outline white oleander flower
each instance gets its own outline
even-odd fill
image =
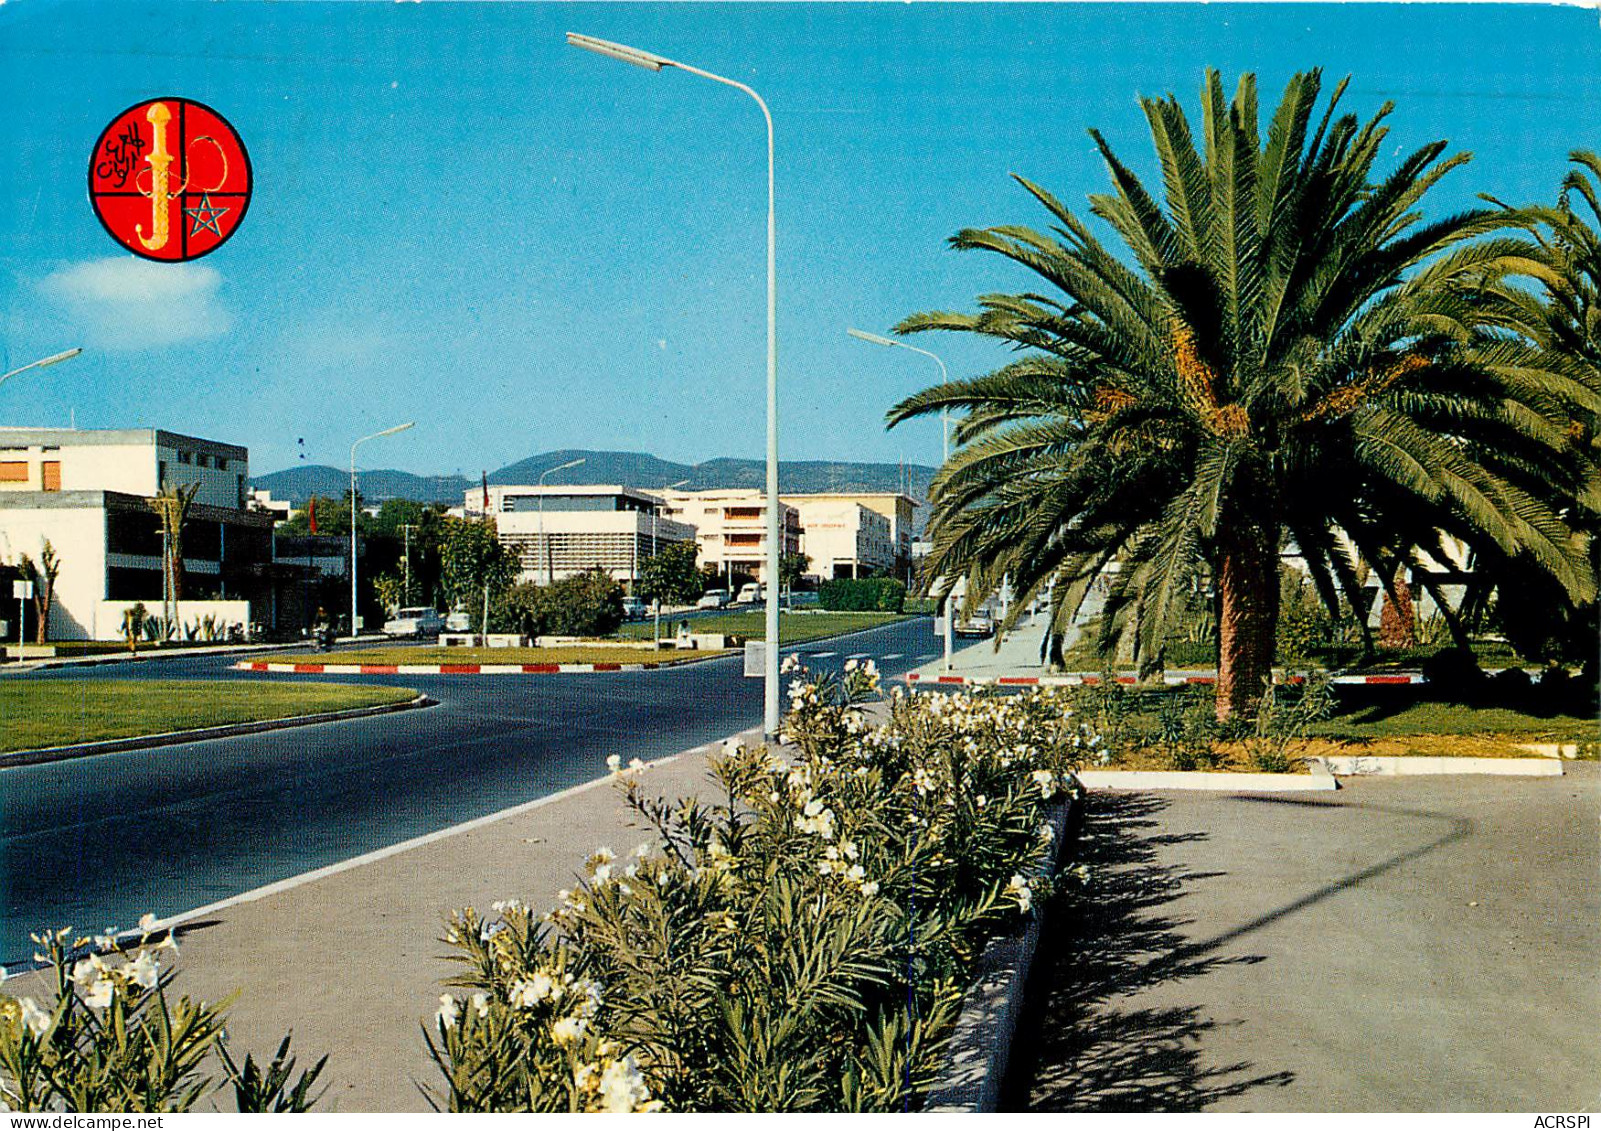
[[[110,978],[101,977],[92,984],[88,993],[84,995],[83,1000],[90,1006],[97,1009],[108,1008],[111,1004],[117,986]]]
[[[582,1038],[588,1027],[588,1022],[584,1017],[570,1016],[561,1018],[552,1027],[552,1037],[559,1044],[575,1044]]]
[[[40,1008],[32,997],[22,997],[18,1002],[21,1013],[21,1019],[23,1023],[35,1037],[41,1037],[50,1029],[52,1021],[51,1015]]]
[[[472,994],[471,1003],[479,1018],[487,1018],[490,1012],[489,995],[483,991]]]
[[[154,989],[158,983],[160,975],[159,965],[154,955],[142,949],[136,957],[126,968],[126,973],[131,980],[146,990]]]
[[[439,996],[440,1006],[436,1015],[438,1020],[446,1029],[453,1028],[459,1019],[460,1011],[453,996],[447,993]]]
[[[152,913],[147,912],[140,917],[139,922],[139,927],[144,933],[149,934],[155,930],[156,916]]]
[[[1014,874],[1009,881],[1006,890],[1017,902],[1021,911],[1026,914],[1030,911],[1032,900],[1032,891],[1026,880],[1019,874]]]
[[[867,881],[861,885],[860,889],[863,896],[870,898],[877,895],[880,889],[880,884],[876,881]]]
[[[650,1091],[631,1054],[622,1059],[610,1062],[602,1073],[599,1086],[601,1104],[604,1111],[612,1113],[630,1113],[642,1107],[650,1098]]]
[[[606,758],[606,765],[611,773],[621,773],[621,759],[619,755],[613,754]]]

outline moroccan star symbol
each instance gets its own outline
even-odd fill
[[[199,207],[183,209],[184,214],[193,220],[193,226],[190,232],[190,236],[195,236],[208,229],[220,238],[223,234],[220,229],[219,219],[228,212],[229,208],[211,206],[208,194],[202,193]]]

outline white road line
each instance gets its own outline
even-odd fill
[[[882,659],[886,661],[897,660],[905,657],[903,653],[891,653],[883,655]]]
[[[937,658],[938,653],[924,653],[926,654],[921,654],[916,657],[916,661],[922,661]]]
[[[837,655],[837,653],[832,651],[825,651],[819,652],[806,653],[809,658],[828,658]]]
[[[863,659],[870,658],[870,654],[863,652],[850,655],[846,659],[854,659],[858,660]]]

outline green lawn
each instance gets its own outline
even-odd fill
[[[286,717],[411,700],[417,692],[403,687],[233,680],[224,681],[42,680],[0,679],[0,752],[39,748]]]
[[[1490,703],[1475,705],[1429,700],[1421,688],[1396,687],[1380,689],[1348,689],[1342,694],[1339,715],[1312,728],[1315,734],[1338,738],[1369,739],[1423,735],[1518,735],[1529,741],[1562,742],[1594,742],[1599,736],[1597,719],[1560,710],[1530,709]]]
[[[788,613],[780,612],[780,636],[782,642],[801,642],[874,627],[903,619],[905,614],[874,612],[818,612]],[[763,639],[765,635],[765,613],[758,609],[689,619],[692,632],[735,635],[749,639]],[[623,626],[621,636],[648,640],[654,632],[652,622],[648,620]],[[667,617],[662,618],[662,630],[664,637],[676,631],[677,622]]]
[[[452,664],[568,664],[661,662],[703,658],[725,654],[722,650],[684,650],[610,646],[602,641],[597,643],[545,648],[495,648],[416,646],[380,646],[316,653],[259,656],[253,658],[256,662],[316,664],[416,665]]]

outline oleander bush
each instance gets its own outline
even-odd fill
[[[877,672],[850,664],[842,679],[814,678],[789,661],[791,708],[779,750],[730,744],[713,763],[717,800],[655,800],[644,790],[640,766],[612,768],[649,838],[623,858],[598,848],[578,886],[543,916],[515,900],[495,904],[487,916],[467,907],[448,917],[445,938],[461,968],[427,1038],[444,1080],[434,1100],[453,1111],[891,1111],[918,1107],[986,940],[1013,926],[1042,894],[1036,875],[1053,843],[1049,809],[1077,784],[1072,770],[1099,742],[1061,697],[1048,692],[1016,697],[894,694],[875,723],[862,704],[877,693]]]
[[[176,969],[162,960],[178,953],[170,932],[153,942],[152,917],[145,916],[136,954],[112,931],[93,937],[75,936],[70,928],[33,935],[42,950],[34,956],[53,992],[41,1003],[36,997],[0,994],[0,1110],[20,1112],[187,1112],[224,1085],[232,1083],[236,1109],[242,1112],[302,1112],[317,1102],[310,1092],[327,1059],[323,1058],[291,1084],[294,1068],[287,1035],[265,1073],[248,1054],[240,1067],[229,1052],[225,1028],[227,1003],[208,1003],[169,993]],[[223,1079],[207,1075],[213,1055]]]

